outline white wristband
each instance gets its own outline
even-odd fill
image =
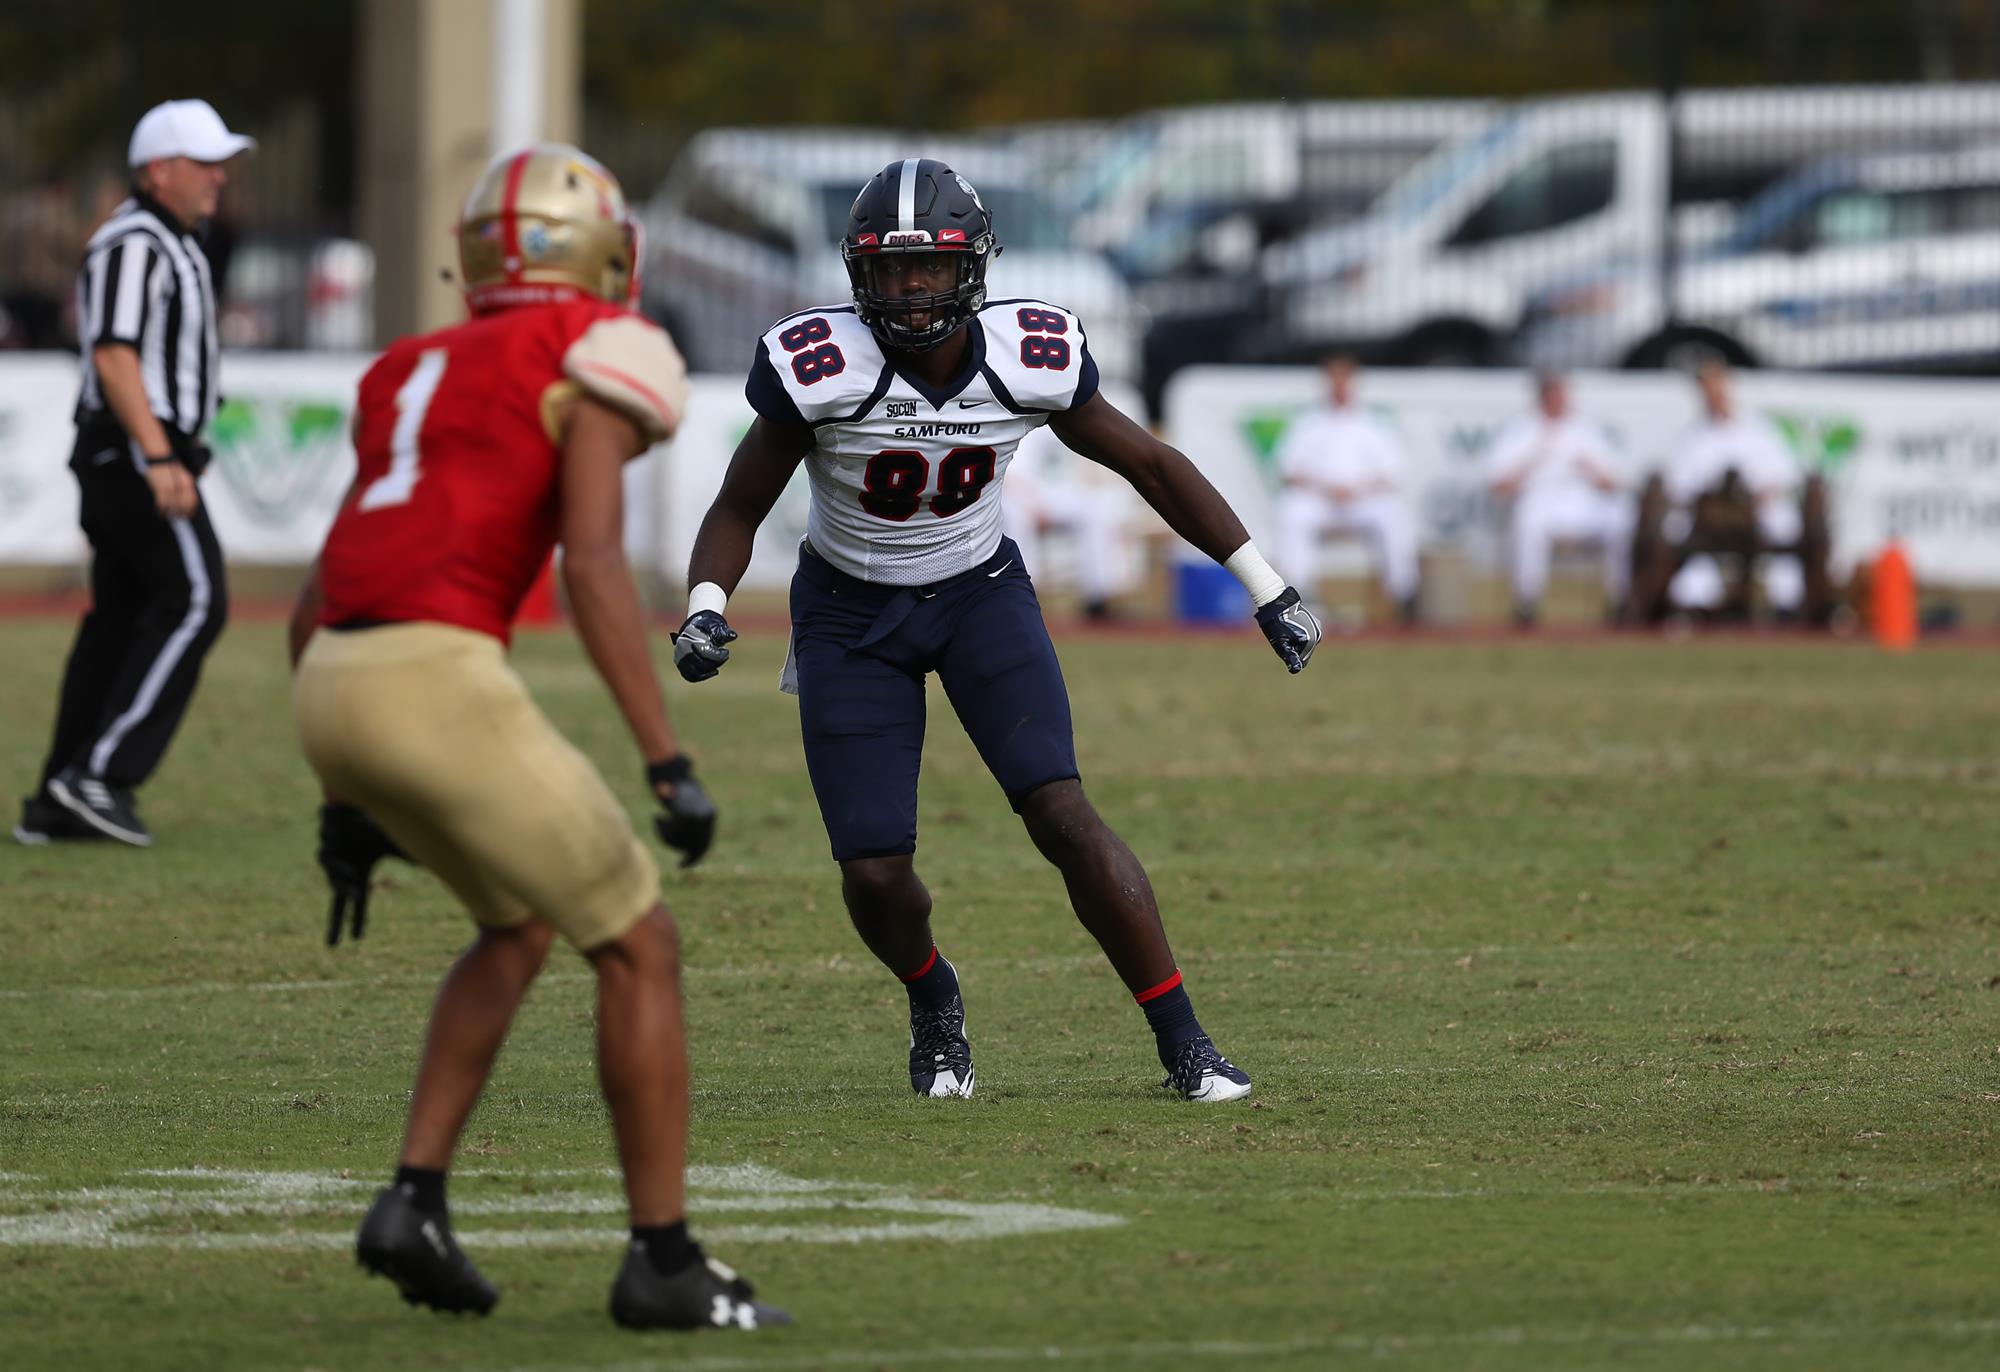
[[[1252,598],[1254,605],[1260,608],[1278,598],[1286,588],[1286,583],[1256,550],[1253,542],[1247,541],[1223,563],[1225,568],[1241,582]]]
[[[711,611],[719,615],[723,613],[727,602],[727,595],[716,582],[702,582],[690,590],[687,613],[689,617],[704,611]]]

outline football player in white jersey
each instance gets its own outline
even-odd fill
[[[1022,435],[1047,422],[1070,447],[1127,478],[1177,533],[1230,568],[1251,593],[1263,632],[1291,672],[1303,670],[1321,636],[1317,622],[1253,547],[1236,515],[1190,462],[1104,401],[1081,321],[1060,307],[1035,299],[986,300],[985,270],[998,249],[990,216],[971,185],[940,161],[914,158],[889,164],[860,190],[841,245],[853,289],[852,303],[793,314],[763,335],[746,391],[759,416],[738,447],[691,554],[689,615],[675,638],[675,664],[690,682],[715,676],[736,636],[722,613],[749,560],[754,533],[803,459],[812,483],[808,530],[792,587],[792,643],[785,685],[799,695],[806,758],[853,924],[870,951],[906,984],[910,1005],[910,1084],[923,1096],[969,1096],[975,1080],[956,973],[931,936],[931,897],[914,870],[917,782],[925,719],[925,677],[934,670],[968,734],[1044,856],[1061,870],[1075,910],[1144,1011],[1171,1087],[1189,1100],[1222,1101],[1248,1094],[1251,1080],[1221,1054],[1195,1018],[1143,868],[1085,798],[1076,764],[1067,694],[1031,582],[1001,524],[1000,485]]]

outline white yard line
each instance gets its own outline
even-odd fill
[[[36,1190],[30,1177],[0,1182],[0,1246],[46,1246],[112,1250],[147,1248],[205,1251],[258,1250],[342,1250],[352,1245],[350,1226],[378,1181],[327,1174],[196,1167],[127,1173],[127,1185]],[[734,1213],[786,1215],[782,1223],[704,1224],[703,1233],[718,1242],[844,1244],[921,1239],[964,1242],[1122,1226],[1121,1216],[1071,1208],[1011,1201],[983,1202],[915,1196],[882,1185],[791,1177],[754,1164],[689,1169],[690,1207],[703,1216]],[[623,1228],[582,1227],[562,1221],[625,1212],[624,1200],[609,1187],[599,1192],[561,1190],[535,1194],[462,1198],[453,1208],[457,1216],[543,1216],[555,1222],[534,1227],[464,1231],[461,1239],[472,1248],[616,1247],[628,1238]],[[248,1232],[239,1227],[201,1228],[198,1221],[267,1218],[277,1225]]]
[[[119,1185],[43,1189],[21,1173],[0,1178],[0,1245],[100,1249],[339,1251],[351,1245],[349,1226],[379,1181],[335,1174],[194,1167],[135,1171]],[[703,1235],[731,1243],[853,1244],[924,1239],[961,1242],[1114,1227],[1126,1222],[1117,1215],[1046,1205],[921,1197],[881,1184],[792,1177],[755,1164],[690,1168],[690,1210],[703,1217]],[[626,1237],[623,1229],[570,1223],[579,1218],[622,1214],[625,1205],[602,1168],[563,1172],[491,1171],[463,1176],[457,1217],[546,1217],[550,1223],[461,1233],[469,1248],[615,1248]],[[1348,1191],[1333,1197],[1340,1206],[1432,1201],[1451,1203],[1575,1197],[1668,1202],[1720,1196],[1734,1200],[1812,1192],[1849,1195],[1947,1193],[1961,1188],[1958,1183],[1805,1182],[1775,1186],[1618,1183],[1576,1186],[1398,1188]],[[541,1180],[561,1176],[600,1180],[604,1187],[497,1196],[469,1194],[462,1183]],[[785,1222],[714,1224],[709,1216],[787,1215]],[[272,1219],[267,1228],[200,1227],[200,1220]]]
[[[1878,1325],[1802,1325],[1744,1326],[1713,1324],[1622,1329],[1505,1327],[1457,1332],[1357,1333],[1282,1341],[1201,1340],[1062,1345],[958,1346],[703,1356],[606,1363],[519,1364],[486,1372],[784,1372],[788,1369],[1013,1364],[1102,1366],[1141,1361],[1184,1367],[1193,1362],[1239,1361],[1315,1353],[1342,1353],[1388,1358],[1402,1352],[1435,1349],[1502,1347],[1595,1347],[1610,1352],[1621,1345],[1690,1346],[1748,1343],[1824,1343],[1870,1337],[1991,1337],[2000,1333],[2000,1320],[1937,1320]]]

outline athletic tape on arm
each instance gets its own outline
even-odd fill
[[[687,614],[689,618],[705,610],[721,615],[726,608],[727,596],[719,584],[712,582],[701,582],[690,590]]]
[[[1224,562],[1224,567],[1241,582],[1259,608],[1278,598],[1286,588],[1286,583],[1256,550],[1253,542],[1247,541]]]

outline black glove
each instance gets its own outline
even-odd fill
[[[1281,595],[1256,611],[1256,621],[1274,650],[1292,674],[1296,674],[1304,670],[1321,639],[1321,625],[1304,605],[1297,591],[1288,585]]]
[[[719,612],[703,610],[689,616],[680,629],[671,636],[674,648],[674,661],[683,678],[690,682],[700,682],[714,677],[730,655],[727,645],[739,637]]]
[[[330,802],[321,806],[317,858],[333,891],[326,938],[328,947],[337,947],[348,908],[352,907],[351,937],[357,940],[364,935],[371,876],[375,865],[385,858],[412,859],[368,816],[355,806]]]
[[[664,761],[651,764],[646,769],[647,782],[665,813],[654,817],[656,832],[664,844],[683,853],[681,868],[690,867],[702,857],[711,844],[717,820],[717,810],[711,798],[693,777],[691,760],[684,755],[677,755]]]

